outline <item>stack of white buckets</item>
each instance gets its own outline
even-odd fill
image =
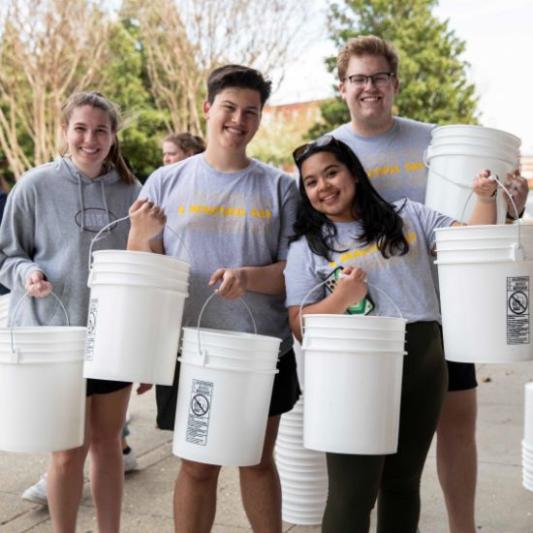
[[[325,453],[304,448],[303,438],[304,412],[304,401],[301,397],[292,410],[281,417],[275,452],[282,490],[282,517],[285,522],[301,525],[315,525],[321,523],[326,503],[328,490],[328,482]],[[305,390],[304,382],[299,373],[300,385]],[[300,371],[300,358],[297,357]]]
[[[524,424],[524,438],[522,442],[522,462],[523,486],[528,490],[533,491],[533,383],[528,383],[525,387],[525,401]]]

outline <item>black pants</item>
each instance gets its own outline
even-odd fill
[[[424,464],[438,420],[447,385],[447,372],[445,364],[439,327],[436,322],[420,322],[407,325],[407,355],[404,361],[401,403],[398,452],[392,455],[380,456],[339,454],[327,453],[329,484],[329,495],[323,522],[323,533],[368,533],[370,524],[370,513],[378,497],[378,520],[377,533],[416,533],[420,512],[420,481]]]

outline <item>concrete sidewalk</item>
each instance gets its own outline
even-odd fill
[[[529,364],[503,366],[482,366],[478,367],[479,393],[479,409],[478,432],[479,466],[477,506],[478,531],[485,533],[533,533],[533,492],[526,491],[521,484],[521,446],[523,419],[523,384],[533,380],[533,365]],[[171,532],[173,528],[172,513],[172,490],[179,462],[171,453],[171,433],[155,430],[155,400],[152,392],[144,396],[132,398],[131,407],[132,418],[130,443],[137,453],[140,470],[127,475],[123,510],[122,531],[129,533]],[[46,533],[52,531],[47,510],[20,500],[20,493],[39,478],[46,465],[47,455],[29,455],[0,453],[0,529],[1,533],[41,532]],[[242,533],[251,531],[241,506],[236,469],[226,468],[222,473],[219,488],[219,498],[214,533]],[[442,498],[435,471],[435,454],[432,448],[425,470],[422,491],[423,506],[420,527],[422,533],[447,533],[447,524]],[[79,514],[78,532],[96,532],[94,509],[86,486],[86,494]],[[320,527],[306,527],[284,524],[284,530],[293,533],[319,533]]]

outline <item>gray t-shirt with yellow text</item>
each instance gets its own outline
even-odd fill
[[[214,290],[207,283],[217,268],[236,268],[244,266],[264,266],[287,259],[288,239],[292,232],[298,194],[295,181],[279,170],[254,160],[243,171],[227,173],[217,171],[208,164],[202,153],[175,164],[160,168],[151,175],[140,194],[140,198],[147,197],[165,209],[167,225],[163,233],[163,242],[165,253],[191,263],[189,296],[186,300],[183,321],[183,326],[196,326],[201,307]],[[247,292],[244,297],[252,310],[259,334],[270,335],[283,339],[280,354],[285,353],[292,345],[283,295],[269,295]],[[200,327],[240,331],[252,331],[251,319],[240,301],[214,299],[206,310]]]

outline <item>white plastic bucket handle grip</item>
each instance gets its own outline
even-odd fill
[[[501,188],[503,192],[509,199],[515,214],[516,219],[517,233],[517,242],[514,247],[514,251],[512,254],[512,260],[515,261],[523,260],[524,256],[523,250],[521,244],[521,231],[519,219],[520,218],[518,210],[515,202],[511,194],[503,184],[497,175],[491,175],[490,179],[496,182],[497,186]],[[474,193],[473,188],[467,198],[461,214],[461,220],[465,219],[464,218],[467,206],[471,198]]]
[[[301,335],[303,340],[304,335],[303,308],[307,300],[311,293],[325,284],[330,280],[327,279],[312,287],[305,295],[299,307],[299,319]],[[379,292],[384,295],[393,306],[397,312],[400,318],[404,318],[402,313],[399,307],[389,295],[384,291],[375,285],[370,283],[366,280],[367,287],[370,288],[371,287]],[[342,267],[337,267],[337,269],[342,269]]]
[[[90,274],[92,267],[92,253],[94,244],[98,241],[103,232],[107,230],[112,226],[121,222],[128,220],[131,217],[128,215],[118,219],[111,222],[100,229],[95,236],[91,241],[89,248],[88,265],[88,270]],[[192,260],[192,256],[189,249],[185,244],[184,238],[182,234],[181,235],[167,223],[165,227],[177,236],[182,245],[186,252],[190,261]]]
[[[197,326],[198,346],[198,350],[201,357],[201,365],[206,366],[207,353],[207,349],[202,349],[201,342],[201,336],[200,331],[201,323],[205,310],[208,305],[218,293],[214,292],[206,299],[201,309],[198,317]],[[245,307],[251,319],[254,334],[257,335],[257,325],[255,319],[251,310],[249,306],[243,298],[239,298],[240,303]]]
[[[28,295],[29,297],[29,292],[26,291],[16,304],[13,311],[10,315],[9,319],[10,325],[9,327],[10,331],[10,342],[11,346],[12,362],[18,363],[20,360],[20,355],[18,350],[15,346],[14,337],[14,330],[11,324],[12,319],[16,316],[23,302]],[[50,295],[56,299],[60,306],[65,316],[66,324],[68,326],[70,326],[70,322],[68,314],[64,305],[60,298],[51,290]]]

